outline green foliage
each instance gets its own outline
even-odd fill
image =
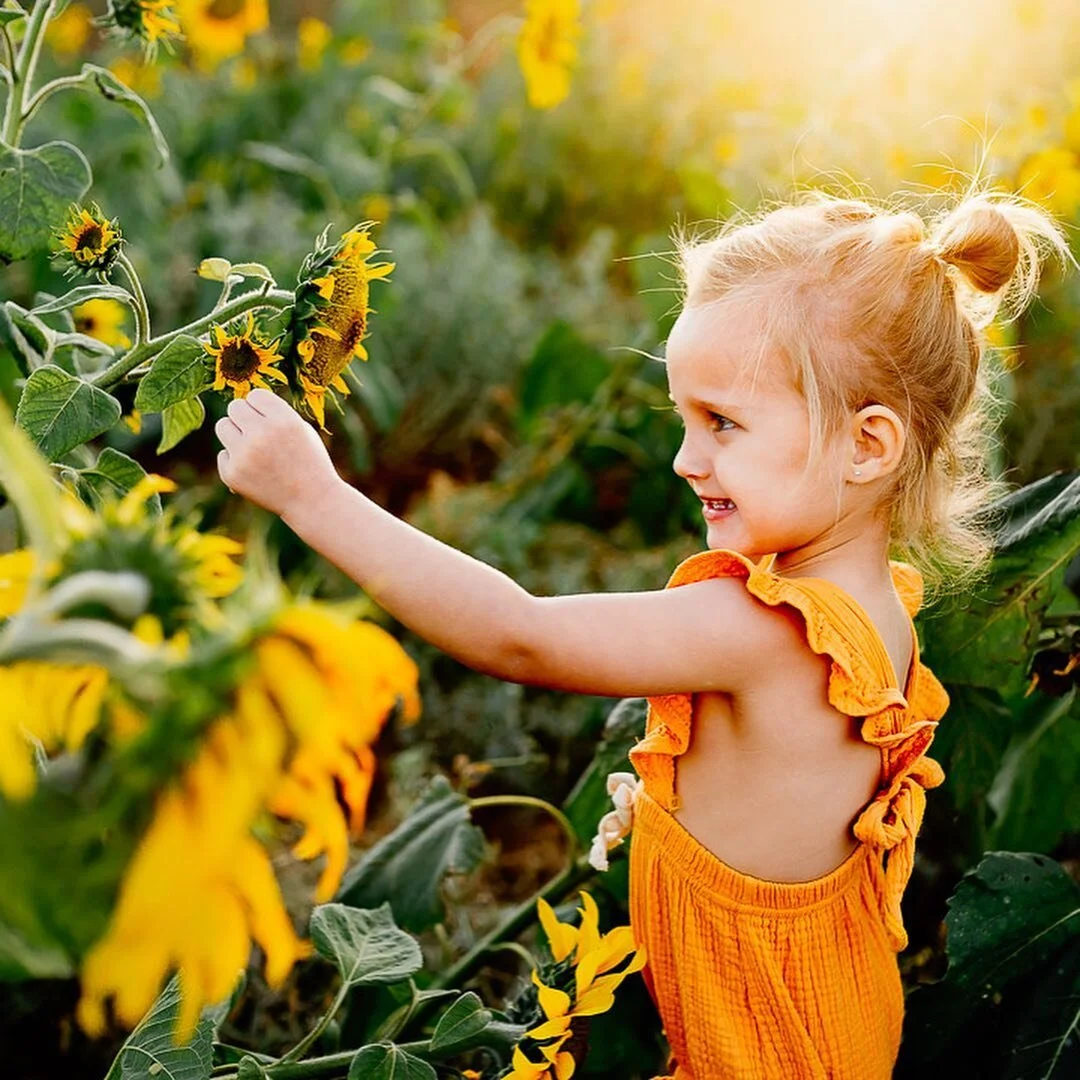
[[[437,1074],[431,1065],[392,1044],[386,1043],[367,1047],[361,1050],[351,1062],[347,1080],[437,1080]]]
[[[141,411],[156,412],[186,401],[211,386],[214,380],[214,361],[198,340],[186,335],[180,335],[172,340],[157,356],[147,374],[140,380],[135,397],[135,407]]]
[[[118,401],[110,394],[52,364],[36,368],[26,382],[15,419],[34,439],[48,460],[58,460],[71,450],[107,430],[119,419],[122,410]]]
[[[419,947],[414,939],[396,928],[389,904],[370,910],[334,903],[320,905],[313,911],[310,928],[312,940],[320,954],[336,964],[345,983],[350,986],[392,983],[405,979],[420,969],[422,960]]]

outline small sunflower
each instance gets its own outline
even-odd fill
[[[173,0],[109,0],[108,11],[99,21],[99,25],[121,37],[141,40],[148,56],[153,56],[159,43],[168,45],[182,36],[180,23],[175,12]]]
[[[219,324],[213,328],[216,346],[204,342],[207,352],[215,358],[215,379],[212,388],[221,391],[227,386],[231,387],[235,398],[245,398],[253,387],[270,389],[263,376],[287,383],[287,377],[273,365],[280,359],[276,343],[268,345],[259,341],[254,334],[254,314],[249,311],[247,326],[242,333],[229,336]]]
[[[117,301],[106,299],[96,298],[75,307],[72,313],[76,330],[81,333],[97,339],[109,345],[127,348],[131,345],[130,339],[122,330],[127,317],[126,307]]]
[[[70,262],[69,271],[107,275],[120,253],[123,239],[117,219],[107,220],[98,206],[94,203],[92,213],[84,208],[72,207],[71,216],[64,229],[59,235],[60,246],[56,253]]]
[[[350,392],[341,375],[353,358],[369,359],[362,342],[368,331],[369,282],[387,277],[395,267],[393,263],[369,263],[369,257],[379,252],[368,233],[374,221],[364,221],[346,232],[336,245],[328,245],[325,230],[301,269],[291,325],[296,376],[305,402],[321,428],[325,430],[325,394],[330,387],[346,395]]]
[[[526,18],[517,43],[518,60],[526,83],[529,104],[535,108],[545,109],[555,107],[569,95],[571,71],[577,62],[577,39],[581,33],[579,0],[526,0]]]
[[[211,71],[222,61],[243,52],[247,37],[266,29],[269,24],[267,0],[176,0],[186,37],[197,65]]]

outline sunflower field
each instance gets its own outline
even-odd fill
[[[1080,220],[1080,10],[1072,0],[841,0],[829,5],[698,0],[0,0],[0,1059],[3,1078],[224,1080],[647,1079],[664,1072],[668,1045],[639,973],[647,959],[628,928],[626,842],[598,873],[589,843],[619,817],[606,782],[643,730],[646,701],[564,694],[498,681],[460,664],[401,625],[275,517],[230,494],[215,472],[214,422],[256,387],[283,396],[324,440],[341,475],[390,512],[506,573],[535,595],[653,589],[702,544],[700,501],[670,468],[682,434],[656,357],[679,309],[671,230],[711,224],[797,190],[906,195],[926,212],[976,185],[1020,194],[1047,209],[1073,240]],[[952,698],[932,748],[946,779],[930,796],[904,906],[906,1019],[896,1076],[1066,1080],[1080,1067],[1080,273],[1049,263],[1027,314],[989,328],[1002,403],[993,471],[1008,482],[989,580],[976,594],[937,596],[917,620],[925,658]]]

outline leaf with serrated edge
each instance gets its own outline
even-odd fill
[[[205,408],[199,396],[166,407],[162,413],[162,435],[156,453],[161,454],[176,446],[187,435],[200,428],[205,418]]]
[[[437,1074],[430,1064],[389,1043],[382,1043],[362,1048],[352,1060],[348,1074],[348,1080],[437,1080]]]
[[[80,149],[66,142],[54,141],[30,150],[17,149],[0,142],[0,261],[11,262],[52,246],[54,228],[66,215],[71,204],[80,201],[92,182],[90,166]]]
[[[142,412],[157,412],[194,396],[211,386],[214,381],[214,367],[213,360],[199,341],[187,335],[181,335],[175,339],[155,358],[149,371],[142,377],[135,395],[134,406]]]
[[[46,365],[32,372],[27,381],[17,409],[16,420],[35,440],[45,456],[54,462],[72,449],[109,429],[121,416],[121,405],[111,395],[81,379],[74,377],[55,365]]]
[[[430,1047],[432,1051],[445,1051],[470,1039],[482,1032],[491,1022],[493,1018],[491,1012],[484,1007],[479,997],[470,990],[456,1000],[441,1017],[431,1038]]]
[[[422,955],[418,942],[395,925],[389,904],[373,909],[353,908],[343,904],[327,903],[315,907],[310,920],[311,937],[319,953],[336,964],[348,985],[366,985],[395,983],[408,978],[422,967]]]
[[[190,1042],[183,1046],[175,1046],[173,1034],[180,1005],[179,977],[174,975],[146,1015],[125,1041],[104,1080],[147,1080],[148,1075],[160,1080],[209,1080],[213,1065],[212,1043],[215,1031],[215,1015],[212,1010],[205,1011]],[[160,1066],[153,1072],[149,1071],[155,1066]]]

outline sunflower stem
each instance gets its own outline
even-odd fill
[[[151,333],[150,314],[145,294],[138,274],[134,266],[125,254],[121,251],[118,255],[117,262],[127,277],[131,285],[135,300],[136,328],[136,347],[142,343],[151,339]]]
[[[578,837],[575,829],[566,816],[556,807],[542,799],[524,795],[499,795],[478,798],[469,800],[469,809],[488,806],[528,806],[542,809],[556,819],[568,840],[568,855],[571,861],[575,858],[579,847]]]
[[[44,102],[57,93],[67,89],[86,89],[86,79],[81,75],[74,76],[59,77],[42,86],[33,96],[23,109],[19,124],[20,130],[26,126]]]
[[[44,38],[43,32],[53,13],[56,0],[38,0],[30,15],[25,36],[19,51],[11,76],[11,90],[8,96],[4,119],[2,138],[7,146],[18,147],[25,121],[27,91],[32,81],[40,54]]]
[[[298,1061],[303,1055],[316,1041],[325,1030],[334,1016],[343,1004],[351,989],[351,983],[344,979],[333,1002],[308,1034],[280,1059],[280,1063],[286,1063]]]
[[[130,372],[159,354],[174,340],[182,335],[198,336],[210,330],[215,323],[227,321],[250,310],[262,307],[282,309],[294,303],[294,295],[291,291],[275,290],[263,295],[257,290],[235,298],[227,307],[218,312],[213,312],[192,323],[142,343],[134,347],[108,367],[90,376],[88,382],[102,389],[107,389],[119,382]]]

